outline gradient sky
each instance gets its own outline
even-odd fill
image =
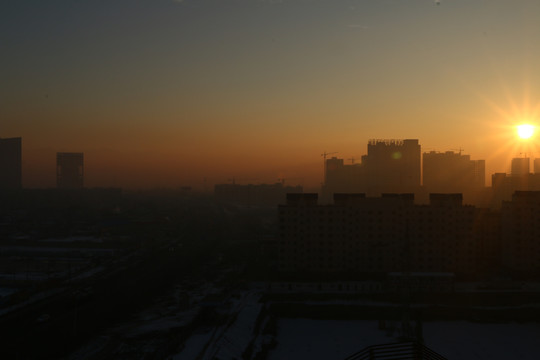
[[[335,152],[341,158],[361,158],[370,138],[419,138],[424,151],[444,151],[461,148],[474,159],[487,159],[486,175],[509,171],[510,158],[526,152],[532,157],[540,157],[540,135],[526,142],[518,140],[512,127],[521,122],[538,123],[540,100],[540,0],[441,0],[439,5],[430,0],[82,0],[9,0],[2,3],[0,13],[0,137],[23,136],[23,182],[26,187],[46,187],[55,185],[55,152],[64,151],[85,152],[86,186],[146,187],[191,185],[198,188],[235,177],[238,183],[272,183],[284,177],[287,183],[317,186],[322,180],[322,151]]]

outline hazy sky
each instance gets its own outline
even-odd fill
[[[512,127],[519,122],[537,123],[540,100],[540,0],[441,0],[439,5],[429,0],[67,0],[5,0],[0,7],[0,137],[23,136],[23,181],[26,186],[54,186],[56,151],[84,151],[86,166],[86,186],[202,186],[204,177],[209,185],[235,177],[238,182],[274,182],[285,176],[287,183],[313,186],[322,182],[322,151],[328,151],[347,159],[365,154],[369,138],[419,138],[424,151],[462,149],[474,159],[487,159],[487,174],[509,171],[509,159],[527,151],[534,158],[540,135],[526,143],[518,140]]]

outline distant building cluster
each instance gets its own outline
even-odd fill
[[[367,148],[367,155],[362,156],[361,161],[357,163],[345,164],[344,159],[333,157],[325,160],[325,177],[321,192],[320,202],[330,204],[333,200],[333,195],[339,193],[364,193],[368,196],[379,196],[384,193],[414,193],[417,203],[429,204],[429,194],[434,193],[450,194],[455,193],[462,193],[464,203],[481,207],[500,208],[502,201],[510,201],[515,191],[540,191],[540,159],[534,159],[534,174],[530,170],[531,159],[526,157],[511,159],[511,174],[497,173],[492,175],[492,187],[486,187],[485,160],[472,160],[470,156],[455,151],[437,152],[433,151],[421,153],[421,148],[417,139],[407,139],[403,140],[369,140]]]
[[[363,194],[335,194],[333,204],[320,205],[317,194],[290,194],[287,198],[287,204],[279,206],[280,234],[278,248],[278,269],[285,273],[334,273],[367,274],[395,272],[450,272],[462,276],[475,276],[488,273],[494,269],[505,269],[513,274],[531,275],[540,273],[540,192],[516,192],[510,202],[504,202],[501,210],[490,210],[462,204],[462,194],[430,194],[430,205],[414,205],[414,194],[384,194],[379,197],[367,197]]]
[[[502,201],[509,200],[515,191],[540,191],[540,159],[534,159],[534,173],[530,173],[530,158],[525,157],[523,158],[513,158],[511,164],[511,174],[499,173],[492,174],[492,190],[493,198],[492,203],[496,206],[500,206]]]
[[[540,191],[540,159],[534,159],[534,174],[530,170],[531,159],[527,157],[511,159],[511,174],[496,173],[491,176],[492,187],[486,188],[485,160],[471,160],[471,156],[452,151],[440,152],[431,151],[422,153],[418,139],[371,139],[367,145],[367,153],[357,163],[352,158],[350,164],[345,164],[345,160],[337,157],[324,158],[324,179],[319,200],[323,203],[332,204],[334,194],[345,193],[363,193],[370,197],[379,196],[385,193],[413,193],[417,203],[429,203],[429,193],[441,193],[445,194],[458,193],[462,194],[464,203],[483,207],[500,208],[502,201],[511,201],[512,194],[517,191]],[[286,186],[283,182],[272,184],[256,184],[240,185],[234,184],[217,184],[214,188],[214,194],[218,200],[247,205],[275,205],[285,202],[285,193],[302,193],[302,186]],[[22,188],[22,138],[0,138],[0,191],[10,191]],[[84,189],[84,154],[80,152],[57,152],[56,157],[56,184],[58,189]]]
[[[485,188],[485,160],[471,160],[469,155],[464,155],[450,151],[442,153],[433,151],[421,155],[421,147],[417,139],[394,140],[369,140],[367,148],[367,155],[363,156],[360,163],[345,165],[344,160],[334,157],[325,160],[325,182],[322,189],[322,200],[329,203],[334,193],[365,193],[369,196],[378,196],[384,193],[414,193],[418,199],[429,193],[463,193],[466,199],[476,200],[477,194]]]
[[[324,200],[330,201],[333,193],[344,192],[359,192],[371,195],[379,195],[384,192],[416,192],[420,189],[421,175],[421,148],[417,139],[407,139],[403,140],[370,140],[368,144],[368,154],[362,157],[360,163],[345,165],[344,160],[336,157],[326,159],[325,168],[325,181],[322,191]]]

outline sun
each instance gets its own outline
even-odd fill
[[[528,124],[522,124],[517,126],[517,132],[518,136],[522,139],[528,139],[532,137],[534,133],[535,129],[536,128],[532,125]]]

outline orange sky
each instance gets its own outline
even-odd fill
[[[486,177],[509,170],[510,159],[524,153],[540,157],[536,144],[540,138],[519,142],[513,127],[522,121],[537,124],[540,94],[540,26],[536,15],[540,12],[540,4],[535,1],[442,1],[440,6],[428,1],[293,0],[280,2],[247,0],[119,1],[112,4],[50,4],[32,0],[15,6],[0,15],[5,56],[1,59],[0,137],[23,136],[23,181],[25,187],[47,187],[55,185],[55,152],[60,151],[85,152],[86,186],[154,187],[192,185],[198,189],[235,178],[238,183],[269,183],[285,177],[287,183],[315,187],[322,181],[322,152],[327,151],[346,159],[364,155],[369,138],[418,138],[424,151],[462,149],[474,159],[486,159]]]

